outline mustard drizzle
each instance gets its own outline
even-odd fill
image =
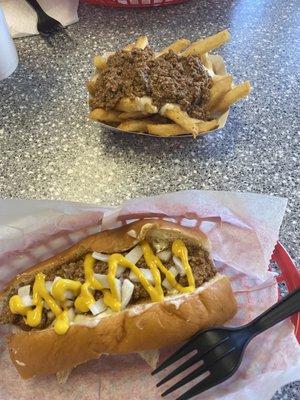
[[[161,276],[160,272],[164,274],[171,286],[181,293],[189,293],[195,291],[195,280],[190,266],[188,260],[188,251],[183,241],[177,238],[172,245],[172,253],[181,260],[184,269],[188,280],[188,286],[184,287],[178,283],[172,273],[163,265],[161,261],[153,252],[149,244],[145,240],[140,243],[145,261],[151,271],[154,281],[154,286],[149,282],[137,266],[120,254],[116,253],[111,255],[108,260],[108,272],[107,277],[109,285],[109,289],[105,289],[99,281],[94,277],[94,266],[96,261],[90,253],[86,255],[84,261],[84,267],[85,281],[82,285],[79,281],[75,281],[68,279],[60,279],[54,282],[52,288],[52,297],[47,291],[45,285],[45,276],[42,272],[37,274],[33,286],[33,298],[34,308],[23,306],[21,297],[17,295],[12,296],[9,301],[10,310],[14,314],[24,315],[26,324],[32,327],[38,326],[41,321],[44,301],[56,317],[54,324],[54,329],[57,334],[64,334],[68,330],[70,322],[68,316],[67,311],[60,307],[56,300],[60,303],[64,303],[66,290],[71,290],[76,298],[74,303],[76,310],[82,313],[88,312],[91,305],[95,303],[95,299],[93,294],[95,290],[99,290],[103,292],[103,300],[105,305],[116,311],[121,311],[121,300],[116,285],[116,274],[118,266],[130,269],[135,274],[153,302],[163,301],[164,295],[161,283]]]

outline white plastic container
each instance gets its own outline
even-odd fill
[[[6,78],[12,74],[16,68],[18,64],[18,57],[16,49],[13,41],[10,35],[8,27],[2,10],[0,6],[0,81]]]

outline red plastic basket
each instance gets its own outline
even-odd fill
[[[173,4],[177,4],[185,2],[187,0],[81,0],[81,2],[84,2],[96,5],[114,7],[123,7],[127,8],[144,7],[152,7],[165,6]]]
[[[271,260],[273,262],[278,266],[280,270],[279,274],[276,279],[279,284],[283,284],[284,283],[289,293],[290,292],[300,287],[300,274],[295,265],[293,261],[286,250],[280,242],[278,242],[275,247]],[[300,344],[300,313],[296,313],[291,319],[295,327],[295,336]],[[282,296],[279,290],[279,300]]]

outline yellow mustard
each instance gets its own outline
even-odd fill
[[[67,314],[58,304],[55,299],[59,300],[64,298],[63,293],[64,295],[65,290],[70,290],[78,292],[81,286],[80,282],[62,279],[54,283],[54,288],[56,285],[56,294],[52,297],[47,291],[45,285],[45,275],[42,273],[37,273],[33,286],[33,298],[34,308],[23,306],[21,297],[18,295],[13,295],[9,302],[10,309],[13,314],[19,314],[25,316],[25,320],[26,324],[32,327],[36,327],[41,323],[43,307],[43,300],[45,302],[56,317],[54,324],[54,330],[59,334],[64,334],[67,330],[69,326],[69,322]]]
[[[15,295],[11,297],[9,301],[9,306],[10,310],[13,314],[17,314],[21,315],[26,316],[28,311],[30,310],[30,307],[26,307],[23,305],[21,297],[17,295]]]
[[[80,293],[81,283],[78,281],[76,281],[68,279],[59,279],[53,283],[51,291],[54,298],[62,302],[65,300],[65,292],[67,291],[71,291],[76,296]]]
[[[66,310],[59,314],[55,320],[54,325],[54,329],[57,334],[62,335],[66,333],[69,328],[69,320],[68,315]]]
[[[153,252],[149,244],[145,241],[140,243],[145,261],[151,271],[154,281],[154,285],[150,284],[138,267],[122,255],[117,253],[109,256],[108,263],[108,273],[107,277],[109,285],[109,289],[105,289],[98,280],[94,277],[94,265],[96,261],[90,253],[85,256],[84,263],[85,282],[82,285],[80,282],[67,279],[60,279],[55,282],[52,287],[52,297],[47,291],[45,285],[45,275],[42,273],[37,273],[33,287],[33,298],[34,308],[23,306],[21,297],[17,295],[11,297],[9,303],[10,310],[14,314],[19,314],[25,316],[26,324],[32,327],[38,326],[41,322],[43,306],[43,300],[55,315],[54,329],[57,334],[63,334],[69,329],[69,320],[67,311],[62,309],[57,302],[63,303],[65,299],[65,291],[71,291],[77,297],[74,302],[76,310],[82,313],[88,312],[91,305],[95,302],[94,291],[99,290],[103,292],[103,300],[105,305],[116,311],[121,311],[121,299],[116,284],[116,274],[118,266],[130,269],[135,274],[153,302],[161,301],[165,298],[161,284],[161,276],[160,272],[164,274],[170,285],[180,292],[185,293],[189,293],[195,291],[195,280],[190,266],[188,260],[188,251],[183,241],[178,239],[173,242],[172,249],[172,253],[180,259],[186,274],[188,281],[188,286],[184,287],[178,283],[172,273],[163,265],[161,261]]]
[[[85,283],[81,286],[81,290],[79,295],[76,299],[74,304],[77,310],[83,313],[88,312],[90,307],[95,301],[94,297],[92,293],[93,290],[103,290],[101,283],[94,277],[94,273],[93,268],[96,261],[90,253],[85,256],[84,263]]]

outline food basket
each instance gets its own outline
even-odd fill
[[[82,0],[80,1],[96,5],[112,7],[137,8],[135,7],[151,7],[164,6],[174,4],[182,3],[186,1],[187,0]]]
[[[271,262],[270,266],[273,271],[275,270],[278,274],[276,278],[279,285],[279,300],[282,296],[282,292],[286,291],[291,292],[300,286],[300,273],[297,269],[294,263],[286,250],[280,242],[278,242],[275,247],[274,251],[272,255]],[[291,319],[295,327],[295,336],[300,344],[300,312],[291,317]]]

